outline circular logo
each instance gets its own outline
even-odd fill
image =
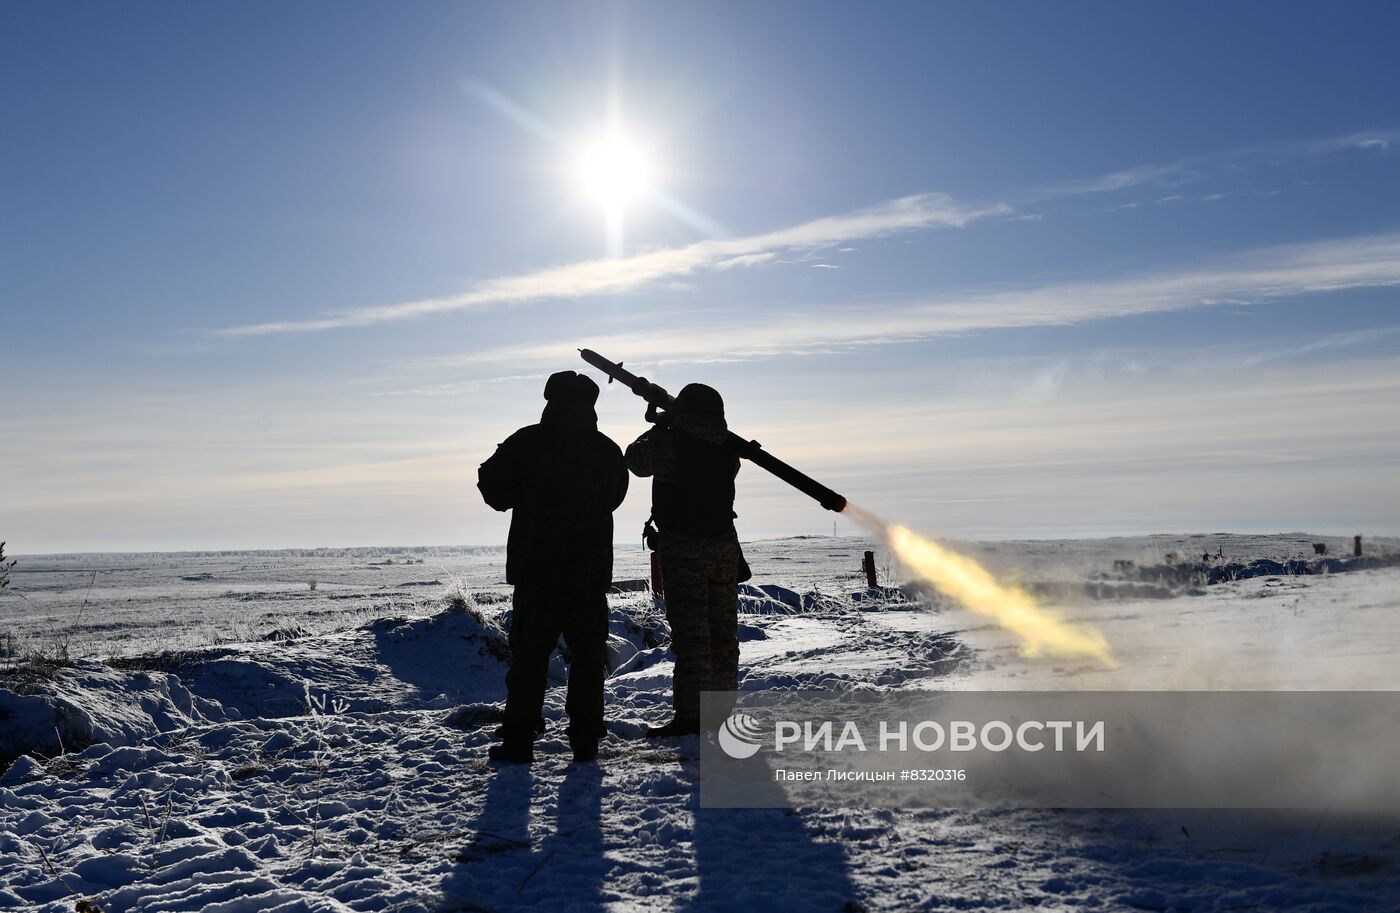
[[[756,754],[762,745],[764,731],[761,725],[749,715],[741,713],[734,713],[722,724],[718,732],[718,743],[725,753],[734,759],[746,759]]]

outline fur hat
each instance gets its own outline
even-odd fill
[[[601,390],[591,378],[570,370],[553,373],[548,379],[544,389],[544,398],[550,402],[570,402],[591,407],[595,404]]]

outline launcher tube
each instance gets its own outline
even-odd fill
[[[847,499],[763,449],[757,441],[746,440],[731,431],[728,436],[728,443],[735,453],[761,467],[799,491],[818,501],[826,509],[841,513],[846,507]],[[629,372],[619,363],[614,363],[592,350],[580,349],[581,358],[609,376],[609,382],[616,380],[652,405],[664,409],[673,407],[674,398],[663,388]]]

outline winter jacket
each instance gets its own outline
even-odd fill
[[[727,444],[728,430],[723,417],[673,412],[668,415],[670,427],[658,425],[642,435],[626,451],[628,469],[640,477],[653,477],[652,515],[663,536],[734,537],[735,478],[739,469],[739,459]]]
[[[601,591],[611,584],[613,529],[612,512],[624,501],[629,479],[621,450],[612,440],[597,430],[597,420],[591,404],[548,402],[539,423],[514,432],[479,469],[478,487],[486,503],[497,511],[513,510],[507,546],[507,582],[517,585],[546,584],[555,587]]]

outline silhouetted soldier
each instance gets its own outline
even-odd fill
[[[562,633],[570,655],[566,708],[569,719],[568,736],[576,762],[593,760],[604,733],[603,694],[608,617],[606,593],[611,582],[613,530],[612,512],[623,502],[629,478],[620,448],[598,430],[594,404],[600,392],[593,380],[569,370],[552,374],[545,386],[546,405],[539,423],[513,433],[479,469],[479,488],[486,503],[497,510],[513,509],[507,549],[507,581],[515,586],[509,637],[511,661],[507,677],[508,692],[501,744],[489,750],[491,759],[525,764],[533,760],[533,743],[539,731],[549,660]]]
[[[638,477],[653,477],[652,516],[658,530],[657,546],[665,579],[665,605],[676,658],[673,685],[673,721],[647,731],[650,738],[699,732],[699,697],[702,690],[736,691],[738,678],[737,582],[749,576],[740,570],[743,560],[734,524],[735,479],[740,461],[728,444],[722,397],[712,387],[692,383],[680,391],[670,412],[660,417],[647,413],[657,424],[627,448],[627,465]]]

